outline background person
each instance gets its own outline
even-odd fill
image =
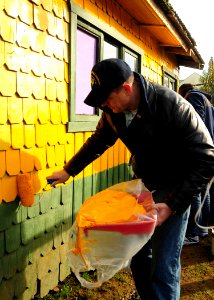
[[[180,300],[180,255],[185,235],[189,211],[189,206],[195,195],[203,189],[214,174],[214,150],[212,141],[203,122],[189,103],[178,94],[165,87],[149,82],[141,75],[131,71],[130,66],[120,59],[107,59],[96,64],[93,68],[91,74],[92,90],[86,98],[85,103],[91,106],[101,108],[103,112],[95,131],[79,150],[64,167],[64,169],[46,178],[54,180],[53,185],[64,182],[71,176],[75,176],[100,155],[110,147],[120,138],[132,154],[133,169],[136,177],[141,178],[147,188],[154,191],[153,195],[155,203],[154,207],[157,211],[157,226],[151,239],[132,259],[131,268],[136,287],[141,299]]]
[[[187,83],[180,86],[179,90],[179,94],[180,94],[190,103],[191,103],[194,108],[200,116],[207,128],[210,134],[213,141],[214,141],[214,120],[213,109],[212,105],[210,101],[212,97],[210,94],[204,92],[194,88],[192,84]],[[201,203],[203,200],[205,195],[206,189],[205,189],[198,195],[196,195],[194,200],[191,206],[186,235],[184,242],[184,245],[197,244],[199,241],[199,237],[204,237],[208,235],[208,230],[202,229],[197,226],[195,222],[195,215],[199,208]],[[214,214],[213,210],[211,211],[210,193],[208,193],[198,220],[199,224],[206,227],[210,224],[214,224],[211,219],[211,215]]]

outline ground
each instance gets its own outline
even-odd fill
[[[181,283],[181,300],[214,300],[214,256],[211,255],[211,251],[210,238],[204,238],[198,245],[185,246],[183,247],[181,259],[182,266]],[[70,275],[65,281],[61,283],[43,299],[46,300],[52,300],[56,299],[61,300],[63,299],[72,300],[135,300],[139,299],[135,291],[133,280],[131,274],[128,270],[122,270],[115,275],[112,279],[105,283],[100,288],[94,289],[90,289],[82,288],[74,275]],[[35,300],[42,299],[35,296]]]

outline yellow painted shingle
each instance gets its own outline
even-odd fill
[[[45,97],[45,78],[43,77],[39,77],[33,76],[31,77],[33,84],[33,92],[32,90],[33,96],[37,99],[44,99]]]
[[[11,124],[18,123],[22,122],[23,117],[22,114],[22,99],[15,97],[9,97],[8,100],[8,119]]]
[[[32,93],[32,83],[31,76],[30,76],[27,74],[20,72],[18,72],[17,75],[17,92],[20,97],[30,97]]]
[[[68,84],[64,81],[62,82],[58,82],[57,85],[57,99],[60,101],[66,101],[68,98]]]
[[[24,146],[27,148],[31,148],[35,146],[35,126],[33,125],[24,125]]]
[[[54,167],[55,165],[55,157],[56,159],[55,154],[55,147],[53,146],[48,146],[47,149],[47,163],[48,167]]]
[[[34,167],[34,162],[35,162],[33,149],[22,149],[20,152],[20,168],[22,173],[30,172],[33,171]]]
[[[42,176],[39,176],[39,171],[35,171],[37,172],[32,172],[31,174],[33,189],[34,189],[34,193],[37,193],[41,192],[43,187],[42,186],[41,180],[40,177]]]
[[[39,38],[39,36],[41,33],[41,31],[37,31],[33,28],[30,28],[30,47],[33,51],[38,53],[41,52],[42,48],[41,50],[41,46],[38,42]]]
[[[4,97],[0,96],[0,124],[5,124],[7,121],[7,97]]]
[[[46,79],[46,96],[48,100],[55,100],[56,98],[56,84],[55,80],[50,79]]]
[[[56,16],[60,18],[63,18],[63,0],[53,0],[53,10]]]
[[[60,60],[57,60],[55,66],[56,70],[57,70],[55,74],[57,75],[55,77],[57,81],[63,81],[64,79],[64,74],[65,76],[64,69],[64,62]]]
[[[13,71],[17,71],[19,70],[21,65],[23,61],[24,55],[24,49],[16,46],[17,45],[13,44],[5,42],[5,64],[9,70]]]
[[[39,51],[39,52],[43,50],[45,48],[46,38],[46,32],[41,31],[37,31],[38,35],[37,33],[36,43],[37,47]]]
[[[20,68],[23,73],[29,73],[31,72],[30,57],[31,50],[29,48],[27,49],[23,49],[23,54],[21,59],[20,60]]]
[[[43,55],[41,58],[41,60],[43,68],[43,73],[45,74],[46,78],[50,79],[54,79],[56,70],[55,68],[56,60],[54,57],[48,57]]]
[[[26,24],[22,22],[17,21],[17,43],[20,47],[27,48],[30,46],[30,29],[29,25]]]
[[[37,193],[41,193],[46,185],[47,181],[46,180],[46,176],[50,175],[51,173],[45,169],[41,170],[40,170],[37,172],[32,174],[32,179],[34,188],[34,192]]]
[[[13,149],[21,149],[23,147],[24,143],[24,136],[23,125],[21,124],[12,124],[11,127],[11,135],[12,145]]]
[[[107,152],[104,152],[102,156],[100,158],[100,170],[101,172],[107,169],[108,167],[107,166],[107,162],[108,156]]]
[[[56,127],[58,127],[58,143],[61,144],[65,144],[66,142],[66,126],[61,124],[60,124]]]
[[[54,55],[57,59],[62,60],[63,60],[64,52],[64,42],[57,39],[56,38],[54,45]],[[57,73],[56,74],[57,76]]]
[[[0,1],[0,10],[3,11],[4,7],[4,1]]]
[[[67,142],[70,144],[74,145],[74,139],[75,133],[70,133],[68,132],[66,136],[67,138]]]
[[[68,120],[68,103],[66,102],[62,102],[60,103],[61,111],[61,120],[62,124],[67,124]]]
[[[6,171],[6,155],[5,151],[0,151],[0,163],[1,161],[0,166],[0,177],[1,179],[4,175]]]
[[[47,123],[47,130],[48,134],[47,137],[47,141],[48,145],[55,145],[57,144],[58,132],[58,127],[57,125],[53,125],[49,123],[48,125]]]
[[[50,102],[50,108],[51,122],[54,124],[59,124],[61,121],[60,107],[60,103],[55,101],[56,102]]]
[[[65,62],[68,63],[69,63],[69,50],[68,45],[64,43],[63,57]]]
[[[68,17],[70,16],[69,11],[68,5],[67,1],[64,1],[63,4],[63,17],[65,21],[69,23],[70,18]]]
[[[41,0],[31,0],[31,2],[37,5],[40,5],[41,4]]]
[[[44,9],[50,12],[52,11],[52,0],[41,0],[41,4]]]
[[[41,125],[42,124],[46,124],[50,119],[50,113],[49,102],[46,100],[39,100],[38,103],[38,119]]]
[[[69,83],[69,73],[68,64],[64,62],[64,78],[66,83]]]
[[[59,166],[63,166],[65,162],[65,149],[64,145],[55,145],[55,152],[56,156],[55,154],[56,165]]]
[[[85,166],[87,167],[83,170],[84,176],[91,176],[92,172],[92,164],[87,165],[89,166]],[[85,132],[84,135],[84,143],[91,135],[91,133]]]
[[[44,147],[47,143],[47,128],[46,124],[36,124],[35,127],[36,131],[35,129],[36,135],[36,145],[39,147]]]
[[[35,169],[38,170],[45,169],[46,167],[46,149],[44,148],[34,148],[34,155],[35,165]]]
[[[64,20],[62,19],[57,17],[56,20],[56,35],[59,39],[63,41],[64,39],[65,41],[65,31]]]
[[[19,150],[9,149],[6,152],[6,169],[9,176],[10,174],[10,176],[19,174],[20,170],[20,152]]]
[[[11,138],[10,125],[0,125],[0,150],[6,150],[10,148],[11,144]]]
[[[52,14],[50,13],[46,16],[48,16],[48,26],[47,30],[48,34],[52,36],[56,36],[56,17]]]
[[[19,0],[19,17],[21,21],[29,25],[31,25],[33,22],[33,5],[30,1],[26,0]]]
[[[45,44],[44,48],[43,49],[44,54],[48,56],[52,56],[54,52],[54,48],[55,42],[56,41],[55,37],[48,35],[46,35]]]
[[[0,84],[0,93],[4,96],[12,96],[15,94],[16,90],[16,72],[11,71],[7,70],[3,65],[0,69],[0,79],[1,77]]]
[[[14,19],[11,17],[10,17],[3,13],[1,13],[1,24],[3,24],[5,25],[1,27],[0,37],[1,36],[3,40],[12,43],[14,43],[16,39],[16,19]],[[9,1],[4,1],[10,3],[12,3]]]
[[[19,1],[15,0],[12,0],[8,1],[4,1],[5,3],[4,7],[7,14],[7,15],[12,17],[15,18],[18,16],[18,9]]]
[[[4,63],[5,61],[5,42],[4,42],[0,40],[0,66],[1,68]],[[1,18],[1,14],[0,12],[0,16]]]
[[[108,168],[109,169],[114,167],[113,155],[114,157],[114,149],[115,148],[111,147],[107,150],[108,158],[107,162]]]
[[[84,140],[84,136],[82,132],[78,132],[74,134],[74,149],[75,153],[82,147]],[[83,171],[79,173],[75,178],[77,179],[82,178],[83,174]]]
[[[46,57],[35,52],[31,52],[30,55],[30,59],[31,69],[35,76],[42,76],[44,74],[44,70],[46,67],[46,65],[44,65],[44,58]]]
[[[38,105],[37,101],[31,98],[24,98],[23,101],[23,118],[26,124],[35,124],[37,120],[37,113],[38,115],[37,105]]]
[[[65,161],[68,162],[70,160],[74,153],[74,145],[72,144],[65,144]]]
[[[48,25],[48,12],[44,10],[41,6],[34,6],[34,24],[37,29],[44,31],[47,29]]]

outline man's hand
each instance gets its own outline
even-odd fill
[[[156,226],[160,226],[172,213],[172,209],[165,203],[155,203],[153,206],[153,207],[157,212],[157,221]]]
[[[46,177],[47,180],[53,180],[52,184],[50,185],[54,187],[57,184],[66,182],[70,177],[70,176],[63,168],[63,170],[56,172],[55,172],[50,176]]]

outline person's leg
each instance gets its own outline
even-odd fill
[[[180,293],[180,254],[185,234],[189,212],[189,210],[181,216],[172,216],[160,226],[156,228],[152,238],[152,251],[151,248],[151,241],[148,242],[133,258],[131,264],[131,269],[137,290],[142,300],[178,300]]]
[[[214,184],[213,182],[210,190],[210,213],[209,224],[210,226],[214,225]]]
[[[149,240],[145,246],[132,258],[130,266],[137,291],[141,298],[142,299],[149,300],[151,283],[151,269],[152,257],[151,240]]]
[[[188,221],[187,229],[186,231],[184,244],[192,244],[197,243],[199,242],[199,238],[198,233],[199,235],[197,224],[196,226],[195,219],[195,215],[201,203],[201,194],[197,195],[192,202],[190,209],[190,213]],[[202,214],[200,214],[198,220],[199,223],[201,223],[201,220]]]
[[[184,214],[180,215],[176,215],[172,216],[167,220],[160,226],[156,228],[155,233],[152,238],[153,261],[152,262],[152,293],[150,299],[155,300],[176,300],[180,299],[180,256],[182,248],[186,230],[188,220],[189,212],[189,208]]]

